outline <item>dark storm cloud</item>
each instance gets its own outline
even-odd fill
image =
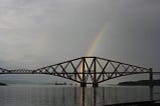
[[[160,35],[160,29],[159,31],[160,25],[160,16],[159,12],[160,8],[160,2],[155,2],[155,1],[150,4],[151,1],[131,1],[120,5],[117,5],[117,12],[116,17],[111,27],[113,27],[112,34],[112,41],[115,41],[112,47],[114,47],[111,49],[115,49],[113,53],[115,53],[114,55],[118,56],[127,60],[127,61],[134,62],[134,64],[146,65],[148,67],[152,67],[152,66],[156,67],[157,72],[159,67],[158,62],[160,58],[159,56],[160,52],[160,47],[158,46],[160,38],[159,33]]]
[[[93,55],[106,58],[117,60],[147,67],[152,67],[158,70],[159,68],[159,62],[160,47],[158,46],[160,38],[159,36],[160,32],[159,30],[160,26],[160,16],[159,12],[160,8],[160,0],[113,0],[103,0],[99,1],[95,0],[89,0],[85,1],[79,0],[14,0],[1,0],[0,7],[0,53],[1,51],[0,59],[2,64],[4,61],[3,67],[14,68],[37,68],[48,65],[63,61],[69,59],[81,56],[84,56],[89,46],[96,35],[99,32],[103,29],[103,26],[107,26],[106,31],[95,48],[95,51]]]

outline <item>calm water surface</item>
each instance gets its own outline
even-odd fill
[[[146,100],[150,100],[150,91],[149,87],[132,87],[112,86],[94,88],[90,87],[83,88],[79,87],[59,86],[51,86],[45,85],[41,86],[25,85],[13,85],[11,86],[0,86],[0,106],[101,106],[105,104],[121,103],[126,102],[142,101]],[[153,95],[153,99],[160,99],[160,87],[154,87]]]

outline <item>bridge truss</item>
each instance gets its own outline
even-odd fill
[[[86,86],[86,84],[93,84],[94,88],[96,85],[97,87],[99,83],[115,78],[128,75],[135,74],[149,73],[150,77],[150,80],[152,80],[152,69],[149,69],[133,65],[119,62],[107,59],[96,57],[82,57],[80,58],[79,58],[67,61],[49,66],[41,68],[34,70],[9,70],[0,68],[0,74],[44,74],[56,76],[64,78],[77,82],[81,84],[81,86]]]

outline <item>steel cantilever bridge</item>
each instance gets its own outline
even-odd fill
[[[9,70],[0,68],[0,74],[44,74],[56,76],[71,80],[76,82],[80,83],[81,86],[85,88],[86,84],[92,84],[94,88],[95,87],[99,85],[98,84],[108,80],[123,76],[125,76],[135,74],[141,74],[148,73],[150,81],[152,81],[153,77],[153,75],[152,68],[148,69],[149,68],[144,68],[142,67],[129,64],[119,62],[107,59],[96,57],[82,57],[78,58],[60,63],[52,65],[34,70]],[[155,71],[154,73],[156,73]],[[159,73],[158,71],[157,73]]]

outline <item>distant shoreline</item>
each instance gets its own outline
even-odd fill
[[[0,86],[6,86],[8,85],[4,83],[0,83]]]
[[[130,81],[122,82],[118,83],[118,85],[127,86],[149,86],[150,85],[150,81],[148,80],[141,80],[137,81]],[[156,86],[160,86],[160,80],[154,80],[153,79],[152,84]]]

